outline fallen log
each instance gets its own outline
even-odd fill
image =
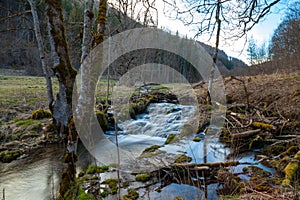
[[[256,130],[251,130],[240,133],[231,134],[231,137],[233,140],[238,139],[247,138],[252,136],[260,132],[262,130],[260,129],[254,129]]]

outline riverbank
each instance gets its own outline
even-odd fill
[[[217,176],[216,181],[225,187],[217,193],[221,199],[258,199],[262,197],[272,199],[294,199],[298,193],[299,175],[298,164],[299,160],[300,112],[300,78],[299,74],[278,74],[276,75],[264,75],[248,77],[230,77],[225,79],[227,102],[227,109],[225,123],[222,129],[221,139],[226,148],[230,149],[232,153],[228,158],[230,160],[243,159],[243,155],[249,151],[255,154],[254,161],[273,169],[274,175],[260,168],[248,167],[242,168],[239,172],[231,171],[233,166],[219,167],[213,170],[212,175]],[[0,90],[1,94],[0,109],[0,131],[1,143],[0,151],[5,153],[9,152],[14,159],[22,159],[32,150],[44,146],[45,144],[58,142],[62,140],[55,135],[49,116],[43,119],[33,119],[32,112],[38,109],[47,109],[47,104],[44,79],[35,77],[18,77],[0,76]],[[146,178],[145,181],[136,181],[136,176],[142,172],[122,176],[122,196],[127,194],[134,199],[136,193],[128,189],[136,188],[141,199],[149,195],[153,198],[177,189],[180,187],[203,195],[203,189],[189,179],[185,184],[182,180],[173,181],[183,176],[165,176],[164,188],[162,184],[162,174],[154,170],[150,174],[150,179]],[[101,174],[99,170],[96,174],[86,172],[81,174],[80,179],[82,184],[94,184],[89,193],[97,195],[104,196],[108,199],[117,197],[110,194],[117,192],[116,177],[116,165],[108,166],[108,172]],[[200,114],[198,132],[205,132],[208,124],[210,112],[210,106],[207,101],[206,90],[207,86],[204,82],[192,85],[198,98]],[[143,113],[148,104],[158,102],[153,96],[149,96],[149,102],[133,98],[132,117],[134,118],[136,114]],[[173,173],[172,160],[164,163],[170,167],[162,170]],[[189,159],[180,161],[184,164],[189,164]],[[181,199],[178,195],[169,197],[173,198]],[[154,148],[151,154],[158,155]],[[102,182],[114,176],[113,180]],[[210,166],[200,166],[204,169]],[[194,167],[188,170],[195,171]],[[83,190],[83,196],[87,190]],[[169,99],[175,98],[172,95]],[[100,97],[99,102],[103,101]]]

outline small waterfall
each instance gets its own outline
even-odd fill
[[[122,129],[121,134],[139,135],[143,135],[159,137],[166,138],[170,134],[179,134],[182,126],[190,119],[190,117],[194,115],[195,110],[195,106],[187,106],[168,103],[154,103],[149,105],[145,113],[137,116],[136,120],[131,119],[124,122],[119,123],[118,126]]]

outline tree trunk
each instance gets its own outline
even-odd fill
[[[93,36],[92,32],[93,18],[94,17],[93,12],[93,8],[94,0],[86,0],[85,2],[84,21],[83,40],[82,47],[81,64],[83,61],[89,53],[89,52],[91,49],[92,36]]]
[[[213,57],[213,61],[210,73],[209,81],[208,86],[208,102],[211,103],[211,98],[213,87],[214,75],[216,68],[215,70],[218,54],[219,46],[219,42],[221,26],[220,12],[221,10],[221,0],[218,0],[216,7],[216,17],[215,15],[217,26],[216,40],[215,47],[215,51]]]
[[[104,41],[105,31],[105,27],[107,16],[107,0],[100,0],[99,4],[97,20],[97,29],[96,42],[95,40],[96,46]]]
[[[52,106],[50,106],[53,102],[54,101],[53,94],[52,86],[51,75],[48,68],[47,67],[45,59],[44,50],[41,32],[40,31],[40,26],[37,12],[36,7],[35,1],[33,0],[28,0],[29,3],[31,7],[31,11],[33,18],[35,34],[38,46],[39,52],[40,57],[42,65],[42,69],[45,76],[46,82],[47,93],[48,99],[49,107],[52,113]]]
[[[75,163],[77,159],[75,153],[77,137],[77,134],[74,127],[74,120],[72,120],[72,99],[73,87],[77,72],[71,65],[69,55],[64,23],[63,24],[62,4],[61,0],[46,0],[45,3],[49,35],[54,63],[53,70],[59,82],[59,91],[53,104],[53,117],[58,131],[60,135],[65,136],[68,134],[68,141],[65,159],[65,162],[68,163],[68,167],[63,171],[58,198],[59,199],[72,199],[72,194],[71,189],[74,184],[76,169]]]

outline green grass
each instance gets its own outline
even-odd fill
[[[0,108],[6,109],[15,107],[20,108],[24,105],[32,106],[34,108],[32,109],[48,108],[46,82],[44,77],[22,76],[6,76],[0,75]],[[97,100],[105,100],[106,96],[107,79],[102,79],[97,83],[96,96]],[[58,92],[58,82],[56,78],[52,78],[52,80],[54,95]],[[113,86],[118,82],[114,80],[110,80],[110,92],[109,97],[111,97],[111,93]]]
[[[0,107],[2,108],[21,107],[20,105],[26,104],[30,106],[38,107],[48,105],[47,100],[47,96],[45,78],[43,77],[21,76],[0,76]],[[58,83],[54,78],[53,80],[54,91],[57,92],[58,90]]]
[[[16,125],[23,126],[28,126],[36,123],[32,120],[20,120],[22,121],[18,121],[17,120]]]

